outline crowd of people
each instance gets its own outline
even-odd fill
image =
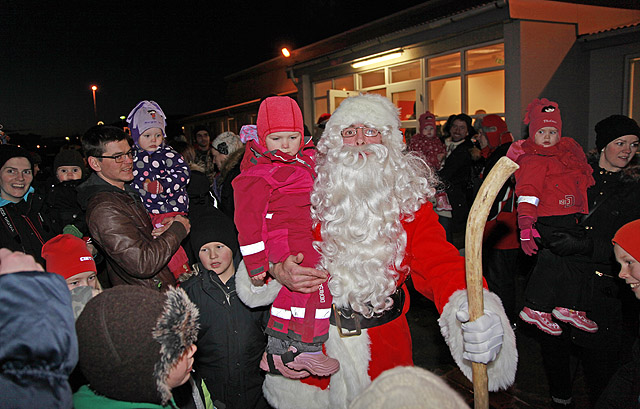
[[[529,137],[516,142],[499,115],[452,115],[440,126],[430,111],[420,116],[418,133],[405,142],[397,108],[386,98],[369,93],[345,99],[331,115],[323,115],[315,138],[307,132],[299,105],[289,97],[270,96],[261,101],[256,124],[215,136],[202,126],[193,129],[193,145],[166,135],[166,116],[157,102],[141,100],[128,115],[130,135],[117,127],[97,125],[84,132],[81,151],[63,148],[54,158],[51,181],[34,186],[34,156],[19,146],[0,144],[0,306],[1,310],[0,394],[10,407],[333,408],[362,407],[392,379],[415,379],[418,396],[428,388],[430,396],[460,401],[452,390],[407,367],[413,366],[412,345],[406,314],[409,307],[407,280],[437,307],[442,334],[460,371],[471,380],[473,362],[486,364],[490,391],[507,388],[514,382],[518,359],[514,330],[520,322],[536,326],[554,407],[572,408],[573,360],[581,360],[593,407],[612,408],[638,401],[639,368],[627,363],[622,340],[624,290],[615,257],[623,265],[620,275],[636,293],[640,279],[634,233],[638,229],[640,184],[634,162],[639,143],[640,129],[634,119],[613,114],[596,125],[596,151],[587,155],[573,139],[563,135],[559,105],[537,98],[526,110]],[[483,236],[484,312],[476,321],[469,320],[463,252],[466,221],[479,185],[503,155],[515,160],[521,168],[501,189],[490,212]],[[516,274],[524,258],[532,268],[522,305],[516,298]],[[406,392],[403,399],[426,403]]]

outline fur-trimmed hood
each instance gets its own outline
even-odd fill
[[[227,160],[225,161],[220,170],[222,180],[224,180],[231,169],[237,166],[241,161],[245,153],[245,149],[244,144],[242,147],[236,150],[228,156]]]
[[[167,381],[170,370],[187,348],[197,340],[199,311],[182,289],[170,288],[165,294],[140,286],[122,285],[106,290],[89,301],[76,323],[80,354],[80,366],[92,390],[109,398],[122,401],[153,403],[165,405],[173,397]]]

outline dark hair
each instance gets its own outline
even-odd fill
[[[195,161],[195,152],[193,146],[183,141],[173,140],[168,143],[176,152],[183,156],[184,159],[189,163]]]
[[[453,121],[460,120],[466,123],[468,132],[468,136],[465,138],[467,139],[471,138],[477,134],[477,130],[472,126],[473,119],[468,115],[463,113],[461,113],[449,118],[451,120],[450,124],[453,125]]]
[[[211,133],[207,127],[203,125],[198,125],[196,126],[195,126],[192,132],[193,138],[195,138],[198,132],[202,131],[206,131],[209,135],[211,138]]]
[[[105,151],[105,145],[110,142],[116,142],[127,139],[127,134],[120,128],[112,126],[101,125],[97,125],[88,129],[82,137],[82,146],[85,157],[94,156],[94,157],[103,155]]]

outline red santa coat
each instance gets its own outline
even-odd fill
[[[383,371],[399,366],[413,365],[411,336],[406,316],[410,303],[404,280],[411,274],[415,288],[422,294],[433,301],[441,315],[440,324],[444,335],[452,350],[452,355],[465,374],[471,378],[471,364],[462,360],[462,336],[455,315],[461,303],[466,299],[464,261],[457,249],[445,240],[445,232],[439,223],[431,204],[427,202],[416,212],[414,220],[402,222],[407,235],[407,245],[403,265],[410,269],[401,273],[398,285],[407,295],[401,316],[390,322],[380,326],[363,330],[360,336],[341,338],[335,326],[331,325],[329,339],[325,344],[326,354],[337,359],[341,362],[341,369],[329,378],[311,377],[298,381],[268,374],[262,389],[271,405],[278,408],[344,408]],[[495,390],[509,385],[514,381],[517,362],[517,351],[515,347],[515,339],[498,297],[485,291],[485,308],[499,313],[505,329],[505,339],[503,345],[503,359],[498,359],[491,364],[499,374],[493,375],[490,367],[490,389]],[[250,306],[256,306],[259,297],[269,298],[264,295],[268,290],[247,289],[246,281],[239,284],[238,292],[242,300]],[[263,291],[257,296],[256,291]]]

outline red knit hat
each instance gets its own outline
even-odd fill
[[[424,112],[419,118],[419,122],[420,126],[419,132],[422,133],[422,131],[427,125],[431,125],[434,129],[435,131],[436,127],[436,123],[434,114],[429,111]]]
[[[640,239],[640,220],[636,220],[622,226],[616,233],[612,241],[613,244],[617,244],[621,247],[635,259],[640,262]]]
[[[87,248],[84,240],[70,234],[61,234],[47,241],[43,246],[41,254],[46,262],[46,270],[52,273],[58,274],[67,279],[77,274],[89,271],[96,272],[96,266],[93,257]]]
[[[267,97],[260,105],[257,120],[257,129],[259,141],[262,146],[266,148],[266,136],[275,132],[299,132],[301,136],[304,135],[304,130],[303,117],[300,109],[298,105],[292,98],[284,96]]]
[[[528,106],[524,121],[525,124],[529,124],[529,135],[532,136],[540,129],[546,127],[555,127],[558,131],[558,136],[561,137],[562,124],[560,111],[557,103],[544,98],[542,99],[534,99]]]

